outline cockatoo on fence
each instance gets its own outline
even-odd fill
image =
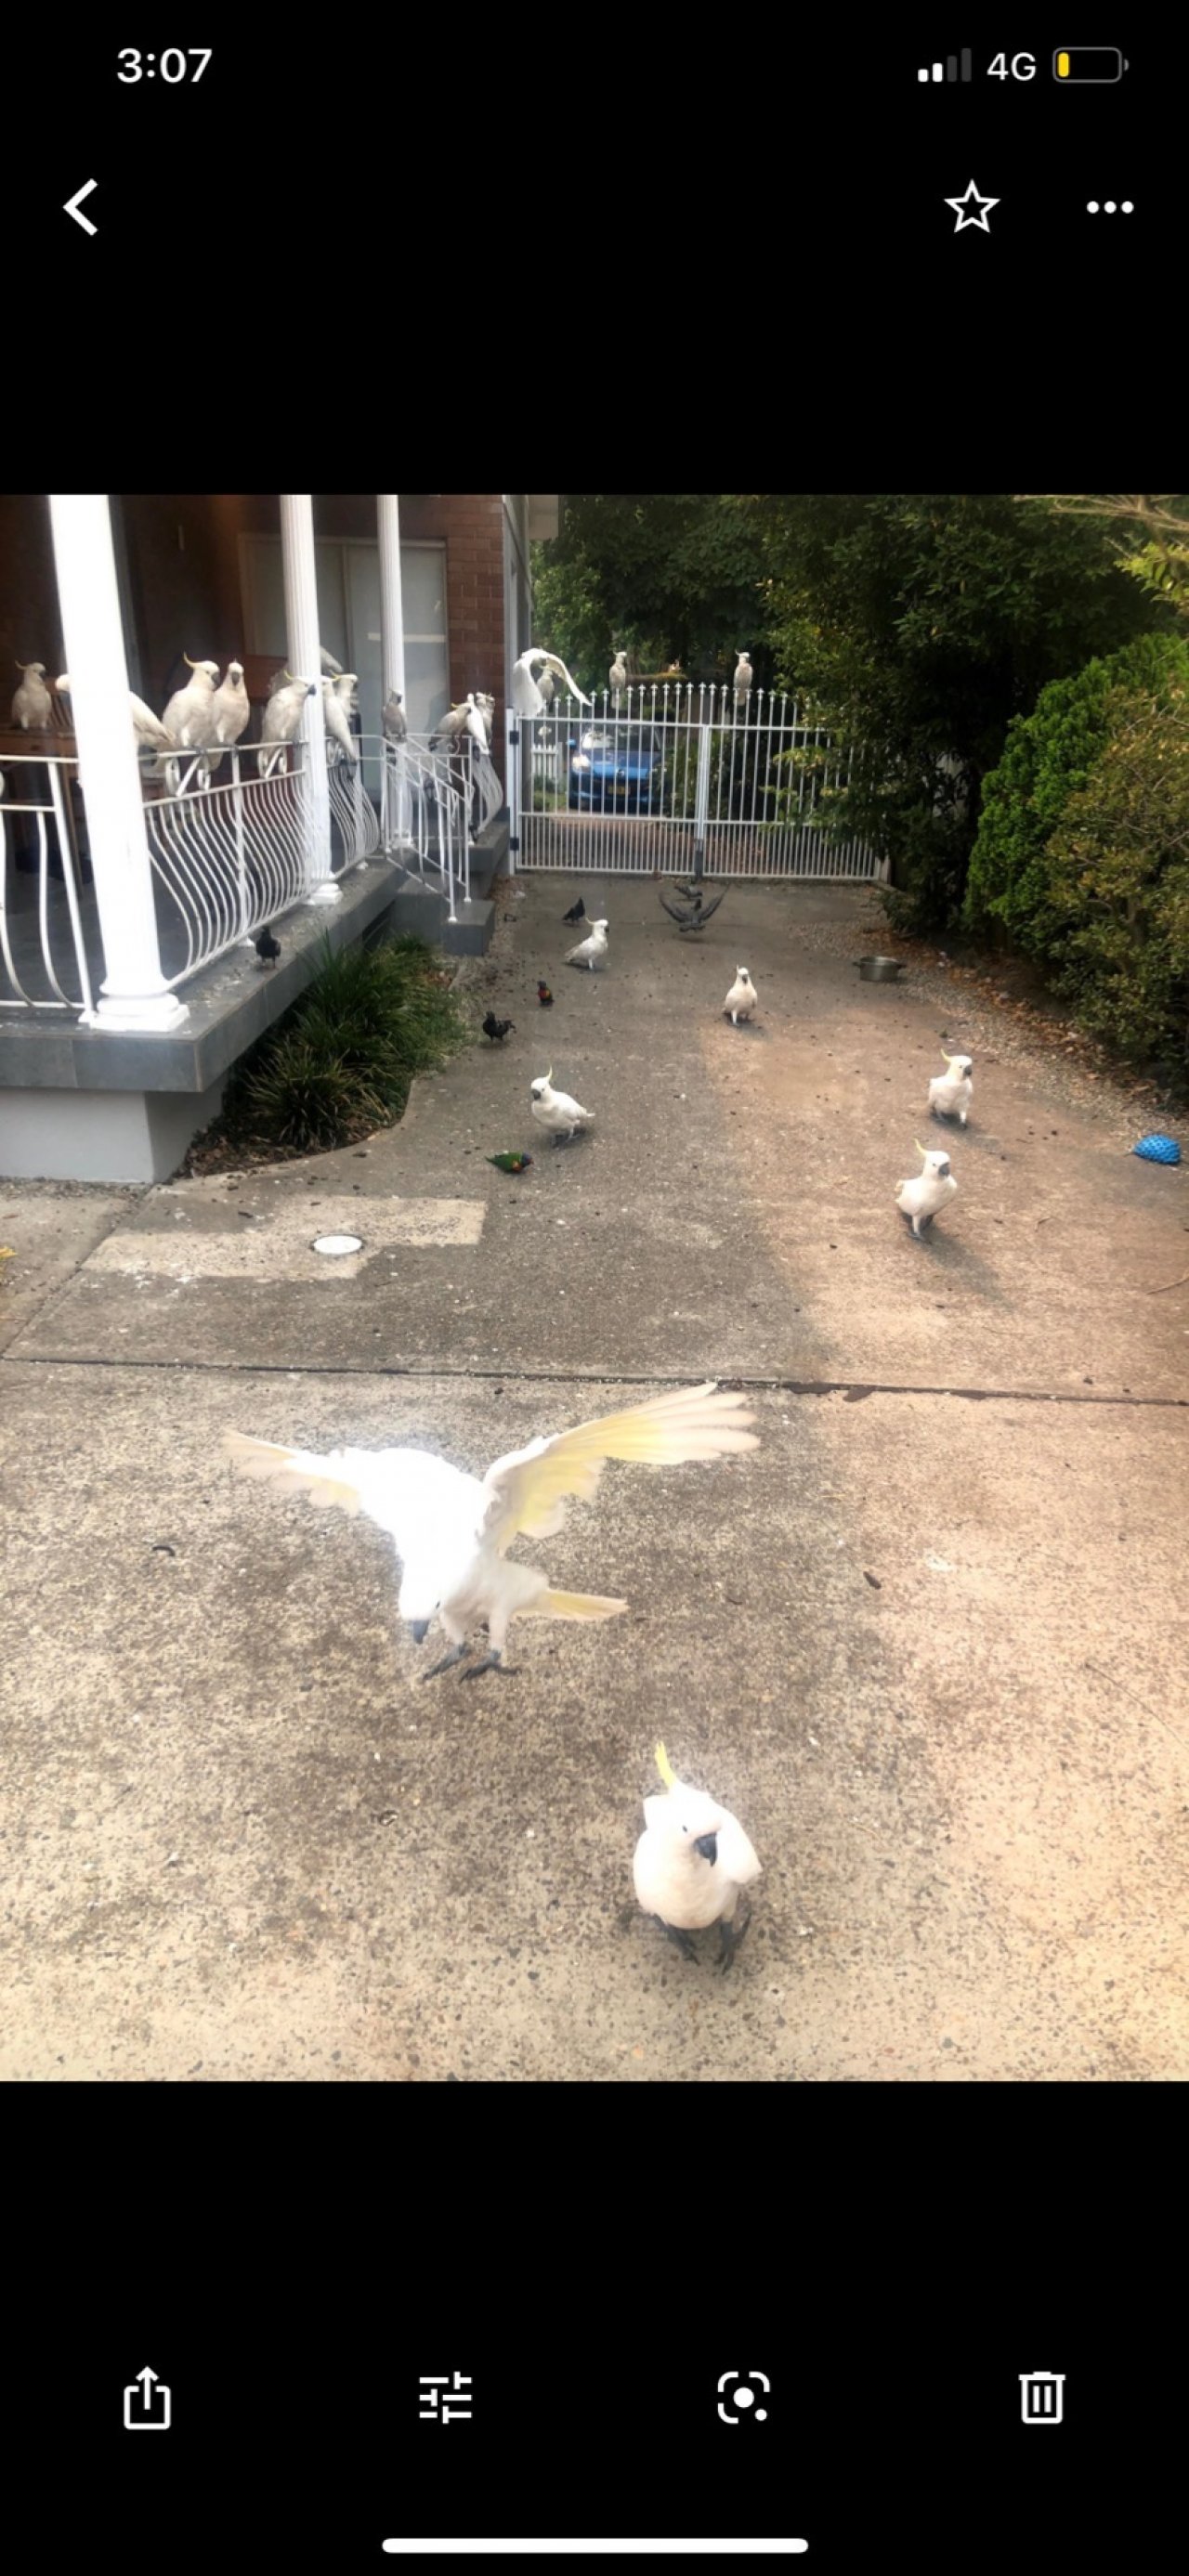
[[[336,682],[324,674],[321,681],[325,730],[328,737],[336,746],[342,758],[354,764],[357,757],[356,748],[345,710],[336,693]]]
[[[595,1124],[594,1114],[583,1108],[570,1096],[552,1088],[552,1067],[547,1076],[533,1081],[530,1087],[533,1117],[542,1128],[553,1135],[555,1145],[563,1141],[570,1142],[575,1132]]]
[[[324,674],[339,675],[342,671],[342,667],[335,658],[326,648],[322,647],[320,651],[321,669]]]
[[[385,703],[382,716],[383,731],[386,737],[393,742],[402,743],[407,739],[408,728],[401,693],[391,691]]]
[[[129,691],[129,707],[138,748],[167,750],[171,748],[170,738],[162,722],[138,695]],[[63,674],[56,679],[54,685],[60,696],[69,697],[71,693],[70,675]]]
[[[14,664],[25,675],[12,696],[12,721],[24,730],[46,730],[52,727],[52,697],[45,683],[45,665],[38,660],[26,665]]]
[[[543,705],[543,711],[547,712],[551,706],[555,693],[555,682],[552,672],[547,668],[543,668],[536,683]]]
[[[749,654],[740,648],[734,678],[734,698],[736,710],[745,714],[753,679],[753,673]]]
[[[590,934],[567,953],[564,962],[587,967],[593,972],[596,966],[601,964],[606,955],[609,929],[609,922],[603,918],[592,922]]]
[[[952,1176],[949,1157],[945,1152],[929,1151],[914,1140],[924,1168],[919,1176],[899,1181],[894,1194],[902,1214],[911,1219],[914,1236],[919,1237],[958,1188]]]
[[[358,674],[340,671],[334,678],[333,684],[336,696],[348,718],[359,711],[359,706],[357,690]]]
[[[655,1760],[667,1794],[643,1800],[646,1829],[636,1846],[632,1873],[639,1903],[691,1959],[697,1956],[688,1933],[718,1923],[722,1969],[726,1971],[748,1927],[750,1903],[738,1932],[733,1928],[741,1892],[761,1874],[761,1863],[737,1818],[708,1794],[679,1782],[673,1773],[663,1744],[656,1745]]]
[[[723,1008],[730,1014],[733,1026],[737,1024],[739,1019],[749,1020],[758,998],[747,967],[739,966],[736,973],[736,979],[726,997]]]
[[[229,662],[221,685],[215,690],[212,703],[215,721],[214,741],[219,744],[229,746],[238,742],[249,722],[251,710],[244,682],[244,666],[235,659]],[[212,777],[221,765],[220,760],[214,759],[208,765]]]
[[[479,1479],[427,1451],[405,1448],[376,1451],[349,1449],[318,1456],[229,1432],[223,1445],[241,1471],[274,1482],[284,1496],[304,1490],[314,1503],[366,1514],[392,1538],[403,1566],[397,1607],[419,1645],[439,1617],[452,1650],[422,1677],[426,1680],[464,1660],[469,1632],[479,1620],[486,1622],[490,1650],[462,1678],[501,1668],[510,1620],[517,1616],[597,1620],[619,1615],[629,1607],[625,1600],[554,1590],[539,1568],[509,1561],[506,1552],[518,1535],[553,1537],[565,1523],[565,1496],[593,1496],[606,1459],[622,1459],[657,1467],[732,1455],[758,1446],[741,1394],[715,1390],[713,1382],[662,1396],[503,1455]]]
[[[582,705],[590,705],[590,701],[578,688],[561,659],[541,648],[529,648],[514,664],[511,681],[511,695],[513,707],[518,715],[529,718],[538,716],[545,711],[545,705],[533,666],[539,664],[562,680],[568,693]]]
[[[958,1117],[965,1127],[973,1098],[973,1061],[966,1055],[948,1056],[943,1049],[943,1056],[948,1068],[947,1075],[930,1079],[928,1090],[928,1107],[932,1113]]]
[[[262,744],[283,745],[295,739],[300,729],[306,700],[317,692],[314,681],[284,675],[282,686],[271,695],[264,710],[261,732]],[[279,764],[280,754],[279,749],[267,759],[261,758],[260,775],[268,778]]]
[[[192,662],[183,652],[183,658],[193,675],[191,681],[172,696],[163,712],[162,721],[172,744],[183,750],[202,751],[215,741],[216,729],[214,695],[219,679],[219,666],[211,660]],[[177,794],[180,782],[180,764],[175,760],[158,760],[155,774],[166,775],[171,792]],[[210,764],[203,764],[200,773],[203,784],[209,784]]]
[[[609,687],[616,696],[628,686],[628,678],[624,650],[619,647],[609,671]]]

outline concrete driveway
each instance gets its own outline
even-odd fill
[[[1143,1165],[1126,1148],[1154,1120],[1120,1085],[1030,1040],[1015,1016],[939,966],[916,964],[902,987],[862,987],[849,961],[872,942],[867,891],[735,885],[699,945],[680,939],[646,880],[580,888],[608,899],[610,960],[595,976],[562,965],[575,879],[528,878],[507,894],[493,952],[465,969],[474,1006],[517,1021],[503,1050],[481,1042],[416,1088],[402,1126],[342,1155],[137,1195],[1,1186],[4,1464],[14,1651],[6,1696],[3,2075],[9,2078],[714,2079],[1181,2078],[1189,2069],[1183,1894],[1187,1853],[1184,1532],[1189,1251],[1187,1172]],[[529,1553],[561,1584],[627,1596],[629,1616],[592,1629],[527,1622],[512,1631],[513,1677],[418,1683],[433,1654],[397,1629],[392,1552],[378,1530],[230,1481],[217,1447],[225,1426],[311,1446],[424,1442],[475,1468],[534,1435],[707,1375],[751,1386],[761,1449],[720,1466],[606,1470],[600,1497]],[[684,1961],[634,1907],[630,1862],[659,1735],[679,1772],[735,1807],[764,1861],[750,1934],[729,1976]],[[946,1131],[960,1194],[921,1244],[895,1210],[941,1041],[976,1058],[973,1125]],[[569,1149],[535,1137],[527,1087],[548,1066],[599,1122]],[[756,1025],[733,1030],[720,1005],[740,961],[760,990]],[[364,1251],[344,1273],[308,1248],[353,1213]],[[536,1154],[519,1179],[483,1159],[509,1145]]]

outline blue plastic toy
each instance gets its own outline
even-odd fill
[[[1175,1139],[1162,1134],[1150,1134],[1139,1141],[1132,1149],[1134,1153],[1144,1159],[1166,1165],[1175,1165],[1181,1162],[1181,1148]]]

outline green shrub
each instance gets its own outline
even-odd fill
[[[986,787],[963,920],[976,933],[998,924],[1014,944],[1039,962],[1053,990],[1072,1002],[1078,1020],[1128,1056],[1184,1067],[1189,1036],[1189,645],[1174,637],[1146,637],[1042,692],[1033,715],[1014,725],[1003,760]]]
[[[222,1124],[229,1139],[282,1152],[301,1153],[334,1148],[401,1116],[413,1075],[439,1062],[463,1039],[463,1025],[434,952],[416,938],[404,936],[371,947],[357,946],[334,952],[326,939],[319,975],[297,1002],[236,1066],[226,1096]]]

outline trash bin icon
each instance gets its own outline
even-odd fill
[[[1057,2423],[1062,2422],[1064,2375],[1044,2371],[1020,2374],[1023,2421],[1028,2424],[1041,2423]]]

